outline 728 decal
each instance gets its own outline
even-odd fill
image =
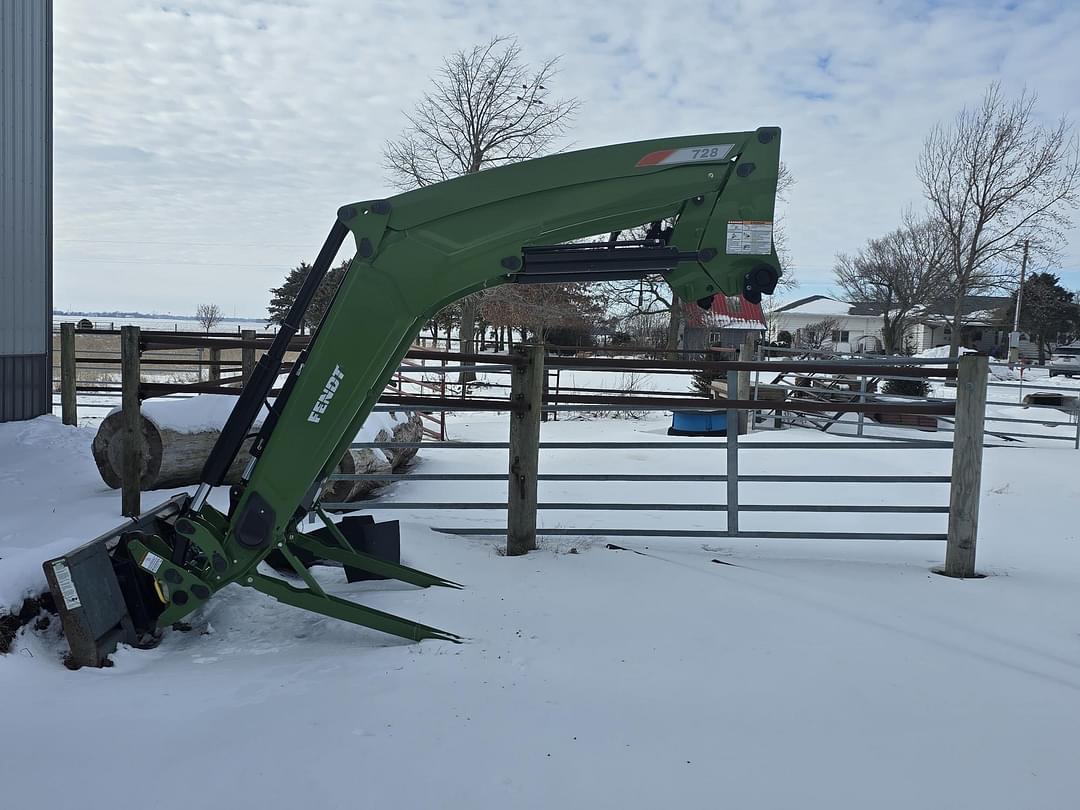
[[[636,163],[637,167],[664,165],[701,161],[718,161],[726,159],[734,148],[734,144],[715,144],[654,151],[645,155]]]
[[[726,148],[719,146],[695,148],[690,150],[692,155],[691,160],[696,160],[714,158],[723,158],[726,153]]]

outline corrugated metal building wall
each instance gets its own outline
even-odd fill
[[[0,421],[31,418],[49,412],[51,405],[52,217],[52,0],[0,0]]]

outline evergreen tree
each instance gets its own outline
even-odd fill
[[[327,310],[351,260],[345,260],[339,265],[329,270],[319,286],[301,323],[300,335],[314,330],[319,323]],[[281,326],[312,266],[302,261],[300,265],[290,270],[281,286],[271,289],[271,300],[268,306],[268,321]]]
[[[1041,272],[1033,275],[1024,282],[1021,300],[1020,329],[1038,342],[1038,360],[1040,364],[1045,362],[1047,345],[1058,342],[1059,336],[1071,334],[1080,326],[1080,307],[1074,301],[1072,293],[1063,287],[1058,276],[1048,272]],[[1013,323],[1016,303],[1015,298],[1002,315],[1002,324],[1011,329]]]
[[[883,393],[891,395],[913,397],[927,397],[932,392],[929,384],[925,379],[917,378],[893,378],[886,381],[883,387]]]
[[[713,397],[712,384],[714,382],[726,378],[726,372],[722,372],[705,370],[700,370],[693,373],[690,385],[690,390],[693,395],[709,398]]]

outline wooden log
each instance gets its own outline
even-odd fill
[[[394,471],[385,451],[377,448],[349,448],[339,462],[335,470],[336,474],[389,474]],[[330,480],[324,490],[322,499],[327,502],[346,503],[355,501],[387,483],[381,480]],[[385,431],[380,431],[375,441],[391,441],[391,436]]]
[[[170,429],[141,414],[140,423],[141,446],[138,460],[139,488],[144,491],[155,489],[180,487],[197,483],[204,463],[219,435],[219,430],[183,432]],[[108,415],[102,422],[92,444],[93,457],[104,482],[113,489],[121,487],[121,473],[123,416],[120,411]],[[237,483],[247,461],[252,439],[246,441],[225,478],[225,483]]]
[[[408,418],[397,422],[394,426],[391,437],[394,442],[409,443],[418,443],[423,440],[424,428],[421,416],[416,413],[409,413]],[[405,467],[417,454],[418,448],[413,447],[405,448],[383,448],[382,452],[388,457],[393,470],[398,471]]]
[[[203,465],[221,431],[215,429],[188,431],[175,430],[142,413],[140,419],[139,487],[143,491],[187,486],[198,482]],[[117,410],[103,420],[92,444],[93,457],[103,481],[112,488],[119,488],[123,479],[120,472],[123,455],[123,413]],[[382,450],[350,449],[338,464],[334,472],[347,474],[358,473],[395,472],[404,468],[416,454],[418,448],[387,448]],[[325,499],[337,502],[348,502],[364,496],[386,483],[382,481],[331,481]],[[376,441],[418,442],[422,440],[422,423],[418,414],[410,414],[409,418],[397,422],[392,432],[381,431]],[[248,460],[252,438],[245,442],[225,477],[225,484],[237,483]]]
[[[417,453],[418,447],[406,448],[350,448],[339,462],[335,470],[336,474],[371,474],[400,472]],[[323,494],[323,501],[345,503],[357,501],[391,482],[385,480],[371,479],[358,481],[340,480],[331,480]],[[381,430],[372,441],[379,442],[421,442],[423,437],[423,425],[419,414],[411,413],[408,418],[397,422],[391,431]]]

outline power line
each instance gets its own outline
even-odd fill
[[[192,242],[184,241],[180,242],[160,241],[125,240],[107,240],[64,238],[54,238],[54,242],[60,242],[85,244],[152,245],[174,247],[188,247],[192,246],[209,247],[271,247],[312,249],[312,244],[278,243],[227,243],[205,242]]]
[[[83,265],[182,265],[198,267],[235,267],[256,268],[260,270],[284,270],[287,263],[283,261],[278,265],[242,265],[229,261],[170,261],[162,259],[75,259],[53,258],[59,264],[65,264],[65,262],[76,262]]]

